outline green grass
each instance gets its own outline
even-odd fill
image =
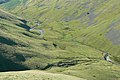
[[[28,69],[32,69],[45,70],[48,72],[55,73],[66,74],[71,76],[75,76],[74,78],[83,78],[89,80],[120,80],[120,67],[119,65],[120,61],[119,50],[120,52],[119,38],[112,39],[119,43],[115,45],[111,39],[113,35],[109,37],[107,36],[111,30],[116,30],[116,31],[120,29],[119,24],[119,2],[118,0],[112,1],[113,0],[102,2],[103,0],[100,1],[92,0],[89,4],[89,8],[86,8],[88,5],[84,4],[87,0],[76,1],[70,2],[66,0],[59,0],[59,2],[56,0],[47,1],[43,0],[34,0],[36,1],[31,0],[27,1],[26,5],[21,2],[25,0],[16,1],[12,0],[12,1],[8,3],[2,4],[2,9],[8,9],[7,7],[9,6],[8,12],[0,11],[0,52],[4,61],[8,60],[13,63],[19,65]],[[27,31],[26,28],[34,26],[36,21],[42,24],[36,27],[45,31],[44,38],[43,40],[40,36],[38,30],[31,31]],[[112,60],[114,60],[115,64],[112,64],[103,60],[102,50],[110,53]],[[42,76],[37,76],[38,71],[34,72],[35,71],[28,71],[28,74],[25,72],[15,73],[16,76],[18,76],[24,73],[26,74],[21,78],[25,79],[24,76],[36,74],[35,78]],[[4,80],[8,76],[8,80],[14,78],[9,76],[12,73],[0,73],[2,75],[8,75],[5,77],[0,77],[0,78]],[[89,18],[90,15],[97,16],[93,20],[93,24],[90,25],[91,22]],[[95,9],[93,14],[89,9]],[[114,23],[113,28],[110,27],[112,23]],[[14,77],[19,80],[21,77]],[[14,70],[10,66],[9,70]],[[8,70],[6,67],[2,67],[6,70]],[[50,79],[56,80],[56,77]],[[61,66],[60,67],[60,63],[65,65]],[[60,5],[60,9],[56,8]],[[29,79],[34,77],[26,77]],[[16,3],[16,6],[11,4]],[[24,18],[27,22],[25,24]],[[7,65],[7,63],[3,64],[1,65]],[[3,69],[0,67],[1,71]],[[64,80],[63,78],[59,78]],[[68,65],[73,64],[75,65]]]
[[[22,80],[20,79],[25,80],[67,80],[65,79],[71,80],[75,79],[76,80],[87,80],[85,79],[80,78],[72,76],[71,76],[60,74],[55,74],[41,71],[33,70],[29,71],[25,71],[17,72],[10,72],[0,73],[0,79],[4,80],[8,79],[6,80]]]
[[[8,9],[12,9],[20,4],[20,1],[13,0],[9,2],[8,2],[3,5],[4,7],[4,8]]]
[[[21,4],[25,4],[27,0],[16,0],[18,1],[14,0],[11,0],[3,4],[1,4],[1,8],[2,7],[9,10],[12,9],[13,9],[20,5]]]

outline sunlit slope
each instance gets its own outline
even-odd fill
[[[10,9],[13,9],[16,8],[16,7],[21,5],[22,6],[27,0],[0,0],[0,3],[2,7],[6,8],[6,9],[10,10]],[[21,4],[22,4],[22,5]]]
[[[25,80],[67,80],[65,79],[70,80],[87,80],[85,79],[80,78],[72,76],[71,76],[60,74],[46,73],[48,72],[39,71],[35,70],[37,71],[33,70],[35,71],[32,70],[31,71],[27,71],[15,72],[10,72],[0,73],[0,79],[5,80],[14,80],[12,79],[18,80],[22,80],[20,79]]]
[[[21,5],[23,6],[20,6],[16,7],[13,9],[9,11],[13,13],[14,13],[29,20],[29,21],[31,25],[35,25],[35,21],[37,21],[43,25],[39,26],[52,32],[57,33],[55,34],[47,34],[48,31],[46,31],[46,38],[52,36],[50,35],[54,35],[56,37],[54,38],[59,38],[63,40],[70,40],[76,42],[85,44],[101,50],[104,51],[111,52],[109,53],[116,57],[115,58],[118,62],[119,60],[119,54],[120,48],[119,50],[120,40],[120,30],[119,23],[120,15],[119,13],[120,9],[119,4],[120,4],[119,0],[100,0],[102,1],[94,0],[90,0],[92,1],[86,0],[48,0],[38,0],[32,1],[34,0],[30,0]]]
[[[15,16],[3,11],[0,12],[0,47],[0,51],[1,55],[0,56],[2,67],[0,66],[1,71],[17,70],[36,69],[40,69],[55,73],[60,73],[74,76],[90,80],[120,80],[120,69],[119,64],[120,60],[119,51],[120,53],[119,40],[119,28],[120,30],[119,23],[119,0],[100,0],[102,1],[94,0],[89,1],[85,0],[70,0],[72,1],[66,0],[30,0],[24,4],[22,3],[13,8],[8,10],[12,13],[16,14],[21,17]],[[38,28],[45,31],[44,35],[44,39],[42,39],[38,30],[29,31],[27,30],[36,25],[36,22],[42,24],[37,27]],[[110,52],[111,56],[109,57],[116,63],[114,64],[104,61],[102,51]],[[8,9],[2,6],[8,6],[3,4],[1,6],[7,10]],[[9,63],[7,67],[4,66]],[[25,18],[23,19],[19,17]]]
[[[60,61],[65,62],[69,62],[72,64],[70,65],[62,65],[65,66],[72,66],[78,64],[77,62],[82,59],[84,59],[84,61],[87,57],[93,59],[93,57],[101,61],[102,57],[101,51],[98,50],[85,45],[80,44],[82,43],[73,42],[69,40],[68,41],[56,38],[53,37],[57,37],[59,36],[54,36],[54,34],[50,36],[46,35],[48,34],[55,33],[48,30],[49,29],[44,29],[46,33],[45,34],[45,39],[41,38],[41,37],[38,31],[28,31],[28,29],[32,26],[28,26],[26,22],[26,21],[21,18],[15,16],[2,11],[1,10],[1,14],[2,18],[0,18],[1,21],[0,22],[1,27],[0,28],[0,40],[1,48],[0,46],[1,56],[3,58],[9,59],[12,61],[16,63],[20,63],[20,64],[25,66],[29,69],[45,69],[53,67],[58,63],[58,65]],[[47,36],[49,37],[46,37]]]
[[[119,72],[120,72],[119,68],[119,64],[117,63],[114,64],[104,61],[102,54],[101,55],[102,52],[96,49],[78,42],[77,42],[73,40],[72,42],[69,36],[64,37],[62,36],[63,39],[60,39],[60,37],[54,35],[58,35],[56,31],[55,30],[51,31],[46,27],[41,29],[44,29],[46,33],[45,34],[45,39],[41,38],[39,33],[36,29],[36,31],[28,31],[28,29],[32,26],[28,26],[25,20],[21,18],[15,16],[4,11],[1,11],[1,14],[2,18],[0,18],[0,26],[1,24],[0,31],[0,66],[0,71],[9,71],[33,69],[37,69],[44,70],[54,73],[60,73],[75,76],[86,79],[94,80],[98,79],[101,80],[105,79],[106,80],[115,80],[119,79]],[[98,76],[104,73],[104,76],[102,75],[104,77]],[[111,79],[111,75],[113,75],[113,76]],[[53,33],[56,32],[56,34]]]

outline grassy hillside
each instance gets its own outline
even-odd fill
[[[0,0],[1,6],[2,6],[7,9],[10,10],[15,8],[20,5],[25,3],[27,0]]]
[[[72,1],[66,0],[49,0],[51,1],[45,0],[34,0],[36,1],[30,0],[26,2],[24,2],[20,0],[16,3],[20,3],[18,2],[21,1],[21,4],[14,8],[9,10],[10,12],[18,15],[28,20],[30,25],[35,25],[35,22],[38,22],[42,24],[38,27],[41,28],[46,29],[57,34],[54,34],[55,37],[58,37],[63,40],[68,40],[84,44],[88,45],[103,51],[110,52],[115,58],[115,59],[119,61],[119,52],[120,44],[119,36],[120,38],[119,32],[120,34],[119,27],[120,15],[118,14],[119,12],[119,1],[117,0],[112,1],[114,0],[107,1],[109,0],[103,0],[99,1],[95,0],[90,1],[88,0],[84,1],[86,0],[77,1],[79,0],[70,0]],[[6,7],[9,5],[2,4],[3,8],[7,9]],[[48,37],[50,37],[50,35],[46,35],[46,39]],[[14,5],[10,6],[13,7]],[[46,33],[47,34],[48,30]]]
[[[70,75],[68,78],[72,79],[71,75],[72,76],[76,76],[75,80],[82,78],[89,80],[120,80],[120,65],[119,67],[120,59],[120,54],[119,56],[120,48],[120,30],[119,21],[120,15],[118,14],[120,9],[119,8],[119,0],[100,0],[102,1],[94,0],[91,1],[87,0],[31,0],[10,0],[9,2],[1,4],[1,9],[3,9],[6,11],[0,10],[0,71],[7,71],[26,70],[31,69],[44,70],[48,72],[55,73],[66,74],[64,77],[68,77],[66,75]],[[114,62],[114,64],[104,61],[102,53],[102,52],[110,52],[110,57]],[[41,76],[37,76],[38,71],[34,72],[19,72],[14,74],[17,76],[23,73],[27,75],[31,75],[36,74],[36,79]],[[36,23],[41,24],[35,30],[29,31],[30,28],[36,25]],[[13,73],[0,73],[0,75],[7,75],[8,79],[13,78],[8,75]],[[44,37],[40,35],[39,30],[44,30]],[[57,76],[50,79],[56,80]],[[0,77],[0,79],[6,79],[6,77]],[[18,80],[22,78],[18,77]],[[26,78],[31,78],[30,76]],[[64,80],[63,78],[59,78]]]
[[[84,80],[86,79],[79,78],[72,76],[65,75],[61,74],[55,74],[41,71],[37,71],[33,70],[35,71],[28,71],[14,72],[10,72],[0,73],[0,79],[4,80],[8,79],[6,80],[14,80],[12,79],[18,80],[22,80],[20,79],[25,80],[67,80],[65,79],[70,80]]]

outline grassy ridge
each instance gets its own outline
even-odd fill
[[[33,70],[35,71],[30,70],[32,71],[26,71],[16,72],[12,72],[0,73],[0,77],[1,75],[0,79],[4,80],[8,79],[6,80],[14,80],[12,79],[18,80],[22,80],[20,79],[25,80],[29,80],[27,79],[32,80],[64,80],[68,79],[69,80],[74,80],[72,79],[77,80],[84,80],[86,79],[79,78],[72,76],[65,75],[61,74],[55,74],[46,72],[38,71]]]

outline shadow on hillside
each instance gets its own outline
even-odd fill
[[[22,65],[16,63],[4,57],[1,53],[0,51],[0,72],[13,71],[17,71],[30,70],[28,68]]]
[[[0,16],[1,19],[8,19],[6,17]]]
[[[25,24],[20,23],[15,25],[18,26],[27,30],[27,31],[31,28],[29,26]]]
[[[9,45],[17,45],[17,43],[12,40],[11,39],[0,36],[0,43],[3,43]]]
[[[18,19],[23,23],[16,24],[16,26],[18,26],[27,30],[27,31],[31,28],[27,25],[27,21],[26,20]]]
[[[15,49],[12,47],[5,47],[4,45],[0,44],[0,72],[11,71],[18,71],[29,70],[29,68],[24,66],[25,65],[20,64],[25,61],[25,59],[23,55],[16,53],[15,54]]]
[[[11,0],[0,0],[0,4],[6,3],[10,1]]]

